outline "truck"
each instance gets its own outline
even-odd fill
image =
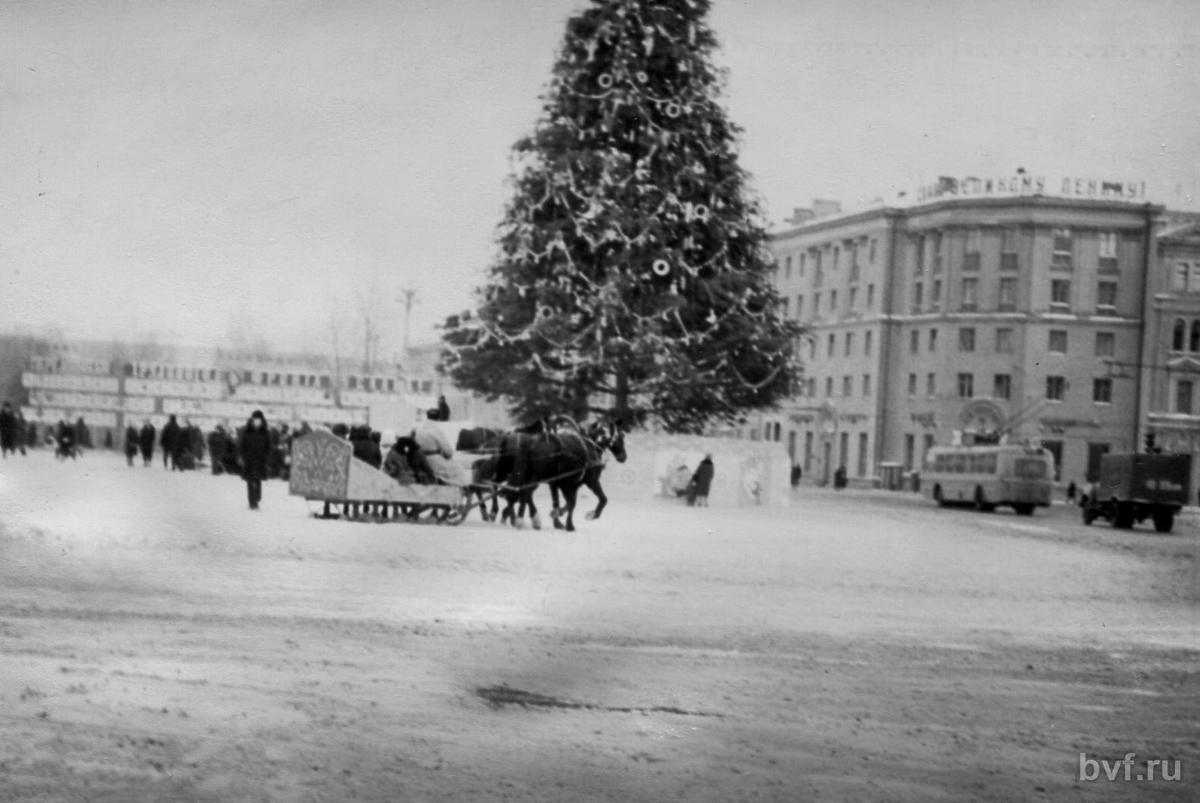
[[[1097,518],[1107,519],[1115,528],[1128,529],[1147,519],[1151,519],[1157,532],[1168,533],[1172,530],[1175,517],[1188,501],[1191,472],[1191,455],[1182,454],[1128,453],[1102,455],[1098,480],[1089,487],[1086,500],[1081,506],[1083,523],[1088,526]]]

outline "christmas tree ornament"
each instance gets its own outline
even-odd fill
[[[613,85],[613,79],[611,75],[607,73],[602,73],[597,80],[598,85],[603,89],[610,89]]]
[[[660,277],[666,277],[670,272],[670,265],[665,259],[658,259],[654,261],[652,268],[654,274]]]

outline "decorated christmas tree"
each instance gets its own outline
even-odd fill
[[[737,130],[717,101],[723,76],[710,62],[717,41],[705,21],[709,0],[594,0],[590,8],[570,20],[535,131],[514,145],[514,195],[499,229],[499,254],[477,296],[478,309],[446,320],[444,369],[459,385],[508,402],[519,417],[611,411],[629,424],[654,418],[671,431],[696,432],[711,422],[737,422],[747,410],[771,406],[791,392],[798,371],[793,352],[801,328],[781,316],[781,300],[770,281],[773,269],[758,205],[746,195],[746,176],[737,163]]]

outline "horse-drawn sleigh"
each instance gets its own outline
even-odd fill
[[[468,465],[468,485],[436,484],[413,437],[399,438],[380,470],[355,456],[351,443],[320,429],[293,440],[289,493],[323,504],[320,517],[361,520],[458,525],[465,519],[476,502],[485,521],[495,519],[501,496],[507,503],[501,518],[519,526],[525,508],[530,511],[535,527],[539,526],[532,493],[540,483],[550,484],[554,502],[552,516],[555,526],[573,530],[573,515],[578,489],[586,484],[600,502],[587,518],[597,518],[607,501],[599,482],[606,452],[610,452],[622,463],[626,458],[622,431],[614,423],[600,421],[583,430],[571,419],[561,416],[548,423],[511,432],[475,428],[459,431],[455,462]],[[560,494],[565,506],[558,507]]]

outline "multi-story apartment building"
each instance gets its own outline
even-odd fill
[[[1136,367],[1143,352],[1148,280],[1157,261],[1154,236],[1164,208],[1131,200],[1124,191],[1072,185],[1071,197],[1056,197],[1036,190],[987,193],[932,192],[915,205],[824,216],[802,214],[772,238],[778,288],[786,300],[784,312],[810,328],[801,352],[806,373],[802,396],[752,423],[754,435],[783,440],[806,476],[823,483],[840,464],[852,479],[873,480],[882,462],[917,470],[930,446],[958,442],[971,434],[1006,429],[1014,438],[1037,439],[1055,454],[1061,480],[1082,481],[1106,451],[1134,448],[1139,442],[1139,409],[1143,402],[1137,382],[1117,369],[1125,363]]]
[[[1200,214],[1176,214],[1167,214],[1156,236],[1156,268],[1149,278],[1144,317],[1147,324],[1139,363],[1116,363],[1113,372],[1124,377],[1139,378],[1143,399],[1143,433],[1154,433],[1158,445],[1168,450],[1200,455],[1200,362]],[[1200,488],[1200,457],[1193,460],[1193,488]]]

